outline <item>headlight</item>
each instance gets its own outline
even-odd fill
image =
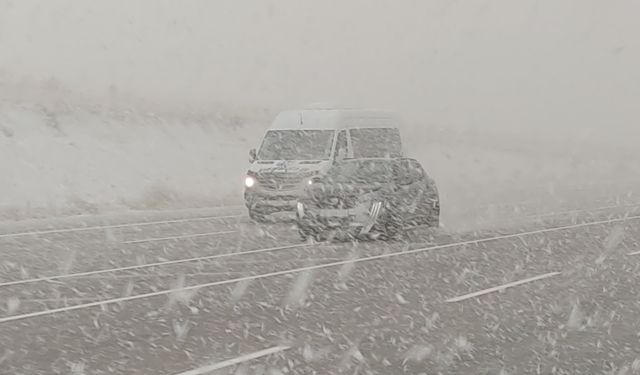
[[[328,204],[330,204],[332,206],[338,206],[340,203],[340,199],[335,197],[333,197],[326,200]]]
[[[249,176],[248,175],[245,179],[245,186],[248,188],[250,188],[254,186],[255,184],[255,179],[253,177]]]
[[[310,178],[307,182],[308,185],[312,185],[313,184],[313,180],[311,179]]]

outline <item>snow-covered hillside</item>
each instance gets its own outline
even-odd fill
[[[178,119],[128,111],[106,112],[101,110],[59,105],[50,107],[2,102],[0,106],[0,169],[3,173],[0,188],[0,214],[6,218],[69,214],[110,210],[171,208],[240,203],[242,178],[250,142],[255,141],[246,136],[248,124],[241,127],[221,123],[225,119]]]

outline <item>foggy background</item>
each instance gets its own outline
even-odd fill
[[[220,174],[222,154],[198,161],[198,155],[185,155],[189,163],[207,164],[207,172],[234,189],[225,193],[237,196],[248,148],[255,146],[274,112],[317,102],[385,108],[399,111],[407,120],[404,136],[408,147],[447,188],[443,195],[456,189],[470,190],[465,184],[476,175],[484,177],[483,189],[494,179],[500,185],[526,177],[538,183],[560,180],[580,183],[567,173],[581,166],[586,180],[597,179],[595,172],[623,178],[630,174],[640,134],[638,101],[640,97],[639,2],[631,1],[566,0],[562,1],[349,1],[203,1],[120,0],[93,2],[79,0],[21,1],[1,0],[0,5],[0,87],[4,98],[20,97],[23,103],[36,97],[31,87],[43,88],[58,99],[66,97],[123,108],[134,108],[142,103],[159,111],[182,113],[227,111],[224,121],[205,119],[209,126],[236,125],[243,127],[242,134],[209,136],[217,145],[222,138],[228,144],[226,174]],[[174,148],[178,134],[158,140],[152,131],[143,142],[160,145],[154,158],[166,157],[178,169],[183,167],[171,154],[173,149],[183,150],[193,143],[190,135]],[[155,160],[120,178],[131,186],[132,176],[168,166]],[[103,172],[115,169],[97,162],[86,168],[104,179]],[[145,183],[167,183],[168,176],[145,176]],[[122,120],[122,128],[141,121],[152,127],[154,120]],[[167,184],[193,189],[194,184],[175,181]],[[77,128],[87,127],[87,121],[74,120]],[[211,181],[199,181],[202,192]],[[188,122],[181,118],[173,122],[184,125]],[[69,177],[62,166],[60,176]],[[132,150],[132,159],[142,159]],[[542,170],[555,169],[547,175]]]
[[[0,0],[0,372],[16,374],[189,374],[195,367],[243,362],[227,374],[380,374],[397,373],[570,374],[640,374],[639,321],[640,249],[640,0]],[[303,243],[294,223],[259,224],[250,219],[242,197],[249,156],[277,112],[318,102],[392,109],[407,120],[400,132],[408,155],[419,160],[438,185],[441,208],[440,227],[411,229],[401,240]],[[278,351],[262,359],[254,355],[274,344]]]
[[[560,132],[616,126],[633,126],[638,117],[637,100],[640,94],[639,3],[633,0],[493,1],[321,1],[214,1],[122,0],[91,2],[79,0],[3,1],[0,13],[0,52],[4,80],[57,78],[71,89],[105,97],[111,84],[124,93],[177,105],[194,104],[205,106],[213,102],[279,108],[323,101],[371,106],[389,106],[429,123],[510,129],[542,129]]]

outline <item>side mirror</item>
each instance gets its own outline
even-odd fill
[[[256,149],[251,149],[249,152],[249,162],[252,163],[256,160],[257,160],[257,154]]]

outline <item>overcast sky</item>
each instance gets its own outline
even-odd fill
[[[276,108],[297,106],[318,101],[396,108],[410,115],[426,116],[432,123],[477,124],[515,128],[555,127],[572,128],[639,127],[640,77],[640,0],[345,0],[47,0],[0,0],[0,70],[11,79],[29,76],[36,80],[55,77],[73,90],[103,94],[112,83],[121,90],[156,100],[198,103],[218,102]]]

